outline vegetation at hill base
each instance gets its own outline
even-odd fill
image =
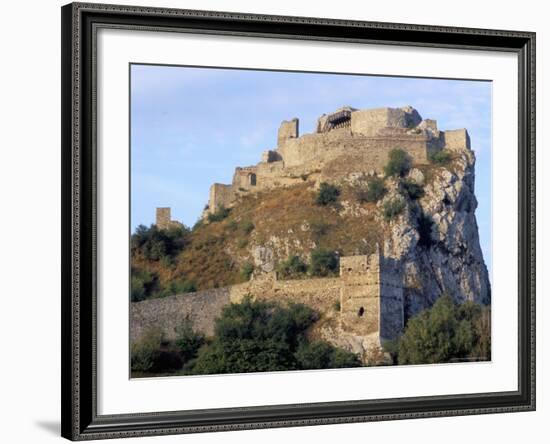
[[[385,348],[392,356],[395,364],[425,364],[470,361],[483,361],[491,359],[491,314],[490,307],[468,301],[461,304],[454,303],[451,297],[443,294],[432,307],[423,311],[408,321],[403,334],[399,339],[385,344]]]
[[[283,305],[272,302],[258,301],[247,296],[242,302],[225,306],[220,317],[215,324],[215,332],[213,338],[206,338],[193,330],[190,324],[186,322],[177,330],[178,337],[174,342],[165,341],[158,330],[151,330],[138,342],[132,345],[131,354],[131,366],[134,377],[147,376],[151,374],[211,374],[310,369],[359,367],[361,363],[357,355],[322,341],[308,339],[308,331],[318,318],[318,313],[303,304],[291,304]]]

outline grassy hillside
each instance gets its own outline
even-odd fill
[[[308,264],[312,250],[319,249],[333,251],[342,256],[373,253],[377,243],[382,244],[390,227],[387,222],[405,209],[404,203],[414,205],[413,201],[423,196],[423,187],[412,184],[399,172],[382,180],[365,177],[341,182],[334,196],[329,188],[326,202],[319,200],[320,191],[313,182],[305,181],[301,184],[242,196],[232,209],[224,209],[190,229],[179,229],[167,234],[166,246],[154,244],[160,236],[155,226],[140,228],[143,235],[138,240],[134,234],[132,242],[132,300],[141,300],[146,298],[226,286],[246,281],[254,270],[254,250],[261,245],[272,249],[276,265],[295,256]],[[445,168],[453,166],[435,163],[420,168],[427,182]],[[382,205],[379,201],[391,191],[402,198],[404,202],[388,202],[393,205]]]

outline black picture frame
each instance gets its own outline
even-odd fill
[[[294,17],[77,3],[62,7],[62,80],[62,327],[62,437],[78,440],[324,424],[524,411],[535,410],[535,33],[526,32]],[[98,27],[109,27],[203,33],[359,43],[368,43],[511,52],[517,54],[519,70],[519,131],[518,148],[519,170],[518,195],[519,199],[518,336],[518,391],[354,401],[162,412],[101,416],[97,414],[96,359],[96,208],[95,63],[95,33]]]

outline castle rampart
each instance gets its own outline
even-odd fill
[[[401,108],[386,108],[359,110],[349,107],[343,107],[333,113],[321,116],[318,120],[315,133],[299,136],[299,121],[295,118],[289,121],[283,121],[278,131],[277,148],[264,151],[260,163],[254,166],[236,168],[232,183],[228,185],[215,184],[211,187],[208,207],[205,216],[218,210],[222,206],[231,207],[241,195],[301,183],[304,177],[317,183],[321,181],[339,181],[346,175],[371,171],[381,175],[391,149],[398,148],[405,150],[415,164],[426,164],[431,153],[443,149],[456,150],[470,148],[469,136],[465,129],[448,131],[438,131],[436,120],[430,119],[424,120],[414,108],[408,106]]]
[[[276,272],[261,274],[247,282],[229,287],[150,300],[131,304],[131,340],[136,341],[151,327],[162,326],[166,339],[175,339],[177,326],[187,318],[191,321],[195,329],[209,335],[213,335],[215,319],[221,314],[222,307],[229,303],[238,303],[248,296],[272,301],[304,303],[324,315],[337,316],[339,331],[345,335],[360,338],[371,347],[379,348],[383,340],[395,338],[403,329],[403,280],[398,266],[378,252],[372,255],[344,257],[340,258],[340,275],[335,277],[295,280],[278,280]],[[337,344],[342,344],[337,333],[335,337],[326,339]],[[339,312],[334,313],[334,306],[339,303]]]

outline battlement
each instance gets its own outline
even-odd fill
[[[256,166],[236,167],[231,185],[214,184],[211,189],[208,207],[205,216],[221,207],[231,207],[243,193],[257,192],[301,183],[303,176],[316,183],[323,181],[338,182],[347,176],[372,171],[381,175],[391,149],[398,148],[406,151],[416,165],[428,164],[430,153],[445,149],[456,151],[470,148],[470,140],[466,129],[440,131],[435,120],[422,118],[416,109],[410,106],[395,108],[357,109],[345,106],[329,114],[324,114],[318,119],[315,133],[299,135],[299,119],[295,118],[281,123],[277,136],[277,148],[262,151],[261,160]]]

